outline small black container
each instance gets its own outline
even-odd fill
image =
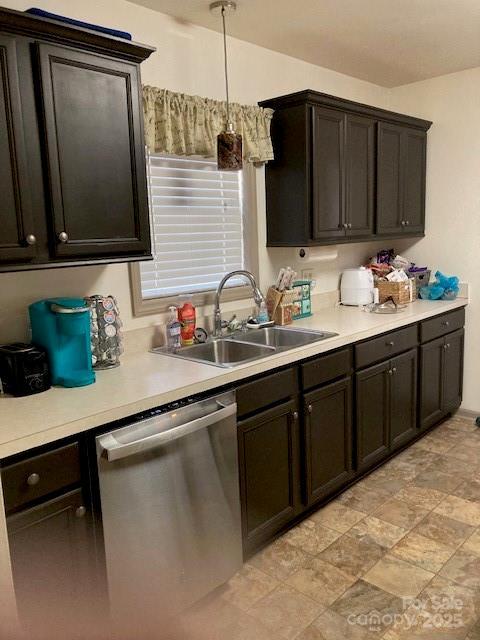
[[[44,350],[31,344],[21,343],[14,343],[7,345],[0,346],[0,378],[4,392],[18,397],[35,394],[49,389],[51,385],[48,361],[48,356]]]

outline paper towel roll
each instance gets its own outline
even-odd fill
[[[317,246],[300,248],[297,253],[300,263],[305,263],[324,262],[335,261],[338,257],[338,246],[335,245],[331,246]]]

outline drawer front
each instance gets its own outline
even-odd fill
[[[417,325],[413,325],[408,327],[387,333],[379,337],[357,345],[355,345],[355,354],[356,368],[361,368],[390,357],[417,346]]]
[[[465,308],[461,308],[452,312],[424,321],[420,323],[420,339],[422,343],[435,339],[463,327],[465,322]]]
[[[1,471],[4,496],[5,508],[8,513],[44,496],[79,483],[81,479],[79,448],[78,443],[74,443],[21,461],[5,467]]]
[[[244,415],[249,414],[291,397],[298,393],[298,383],[297,368],[291,368],[286,370],[280,371],[274,373],[247,383],[238,387],[236,391],[237,405],[237,415],[240,417]]]
[[[301,365],[301,376],[303,389],[307,390],[326,383],[349,374],[352,368],[352,350],[348,348],[333,353],[321,356],[311,361]]]

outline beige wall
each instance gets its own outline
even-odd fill
[[[463,281],[470,282],[472,300],[467,312],[465,362],[465,387],[463,409],[480,410],[480,331],[480,305],[477,293],[480,288],[480,67],[475,69],[448,75],[400,87],[391,91],[391,107],[433,120],[428,139],[428,155],[426,224],[426,237],[415,244],[410,253],[411,259],[439,268],[446,273],[459,275]]]
[[[42,0],[41,6],[45,9],[102,24],[110,25],[131,31],[136,40],[156,46],[158,51],[142,65],[143,81],[160,87],[222,99],[224,95],[221,38],[217,33],[202,28],[185,25],[164,15],[121,0],[85,0],[79,4],[62,0]],[[230,44],[231,87],[232,99],[245,103],[255,103],[262,99],[301,89],[310,88],[381,106],[386,106],[389,90],[237,40],[232,40]],[[23,338],[26,331],[26,305],[39,298],[57,295],[81,295],[93,293],[112,293],[118,298],[126,329],[138,328],[159,321],[160,317],[132,318],[127,265],[112,265],[105,267],[82,267],[13,274],[0,274],[0,342]],[[261,285],[266,288],[277,268],[286,263],[294,267],[294,252],[265,249],[265,201],[264,172],[260,168],[256,171],[257,185]],[[338,261],[314,269],[319,291],[336,289],[340,270],[364,260],[372,248],[363,245],[340,247]],[[33,3],[24,0],[3,0],[2,4],[22,11]]]

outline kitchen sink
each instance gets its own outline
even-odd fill
[[[170,351],[165,347],[153,348],[152,352],[191,361],[227,368],[262,358],[275,353],[334,337],[339,334],[329,332],[279,327],[269,327],[264,329],[251,330],[247,332],[237,332],[228,337],[215,339],[205,343],[182,347],[174,351]]]
[[[262,345],[273,347],[277,350],[284,350],[306,345],[339,335],[338,334],[329,332],[301,329],[281,327],[274,326],[266,328],[237,333],[232,335],[233,339],[246,343]]]
[[[162,347],[153,349],[153,352],[160,353],[174,357],[204,363],[211,364],[222,367],[230,367],[264,357],[276,352],[274,347],[258,344],[254,344],[228,339],[220,338],[201,344],[183,347],[171,352]]]

